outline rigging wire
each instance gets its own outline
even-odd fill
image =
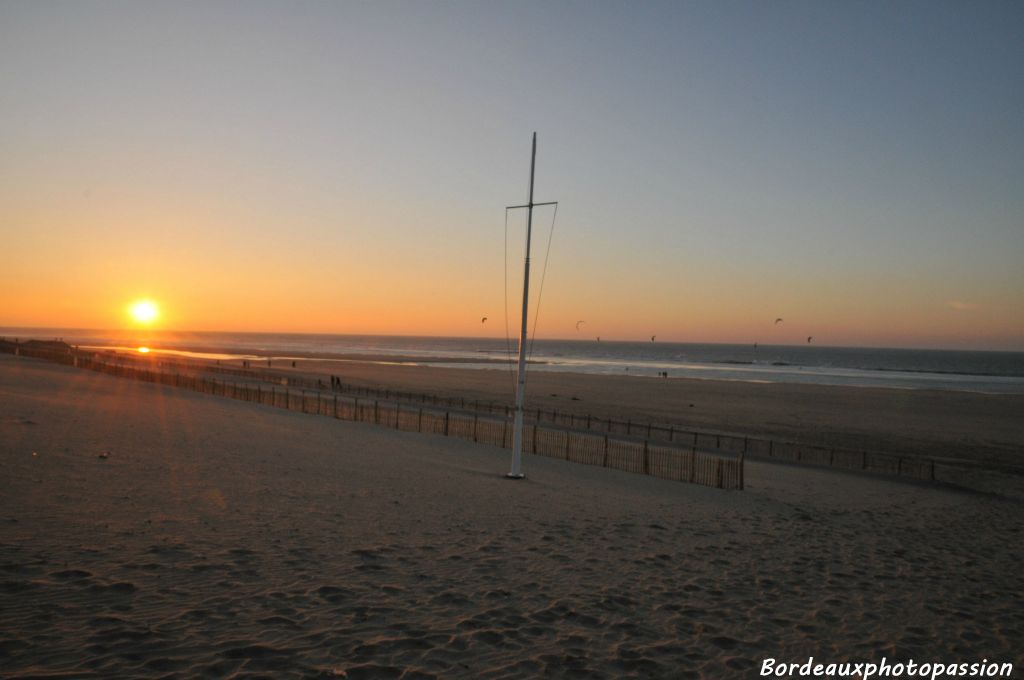
[[[540,314],[540,310],[549,258],[550,251],[557,214],[558,208],[557,201],[554,205],[553,214],[545,256],[544,265],[539,289],[532,336],[528,353],[528,360],[532,359],[534,343],[536,339],[536,329]]]

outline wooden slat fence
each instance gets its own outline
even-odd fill
[[[110,375],[196,391],[202,393],[310,414],[362,422],[405,431],[449,436],[506,448],[511,448],[512,428],[509,419],[485,416],[478,413],[456,412],[330,393],[300,391],[250,384],[242,384],[198,376],[149,370],[132,366],[118,365],[80,356],[61,362]],[[524,450],[540,455],[557,458],[580,464],[599,466],[724,489],[741,489],[743,457],[730,458],[698,452],[682,447],[652,446],[647,443],[620,439],[604,434],[568,430],[556,425],[526,424],[523,428]],[[38,358],[52,359],[51,353],[42,353]]]
[[[252,390],[256,390],[258,402],[282,408],[298,409],[308,413],[334,414],[340,418],[406,429],[410,422],[404,412],[431,407],[449,412],[470,410],[478,414],[476,441],[495,441],[495,434],[481,435],[481,423],[494,421],[489,416],[511,417],[511,408],[505,404],[335,383],[333,391],[321,392],[329,387],[323,380],[163,358],[159,360],[107,353],[44,350],[16,345],[19,354],[100,370],[116,375],[128,375],[128,371],[154,371],[129,364],[159,365],[161,374],[177,376],[175,386],[191,386],[207,380],[215,394],[253,401]],[[667,444],[672,451],[681,448],[718,454],[724,459],[741,455],[789,462],[910,477],[923,480],[957,481],[960,467],[928,458],[828,447],[651,424],[552,410],[535,409],[526,411],[527,418],[540,426],[540,432],[555,433],[565,428],[649,443],[648,473],[661,468],[651,464],[650,450]],[[473,427],[464,420],[447,424],[438,415],[425,415],[423,423],[417,414],[418,431],[473,439]],[[621,441],[600,454],[614,463],[608,466],[643,472],[643,465],[625,453],[628,442]],[[562,450],[560,457],[571,460],[584,454],[578,444],[567,453],[565,440],[548,441],[540,434],[539,450]],[[221,380],[204,378],[194,373],[213,372],[272,384],[250,383],[239,386]],[[387,412],[380,411],[382,400],[397,405],[404,424],[399,426],[394,406],[389,404]],[[595,455],[586,447],[588,461]],[[302,389],[316,391],[303,395]],[[532,440],[524,439],[526,449]]]

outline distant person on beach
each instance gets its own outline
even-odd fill
[[[296,366],[296,361],[292,361],[292,367],[295,368]]]

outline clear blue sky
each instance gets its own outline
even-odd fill
[[[0,9],[0,225],[7,245],[0,254],[0,286],[32,291],[0,303],[0,325],[111,326],[130,297],[147,294],[163,303],[168,325],[196,329],[479,334],[482,314],[500,320],[503,303],[503,207],[525,201],[531,132],[540,133],[536,199],[561,201],[539,329],[542,336],[573,337],[578,318],[607,338],[790,342],[812,334],[826,344],[1024,348],[1024,2],[325,3],[2,2]],[[540,261],[550,216],[538,215]],[[71,286],[93,304],[70,302]],[[786,330],[771,327],[776,315],[787,318]]]

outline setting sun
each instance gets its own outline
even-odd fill
[[[130,313],[132,317],[136,322],[146,324],[153,322],[159,316],[159,311],[156,304],[149,300],[141,300],[134,303],[130,306]]]

